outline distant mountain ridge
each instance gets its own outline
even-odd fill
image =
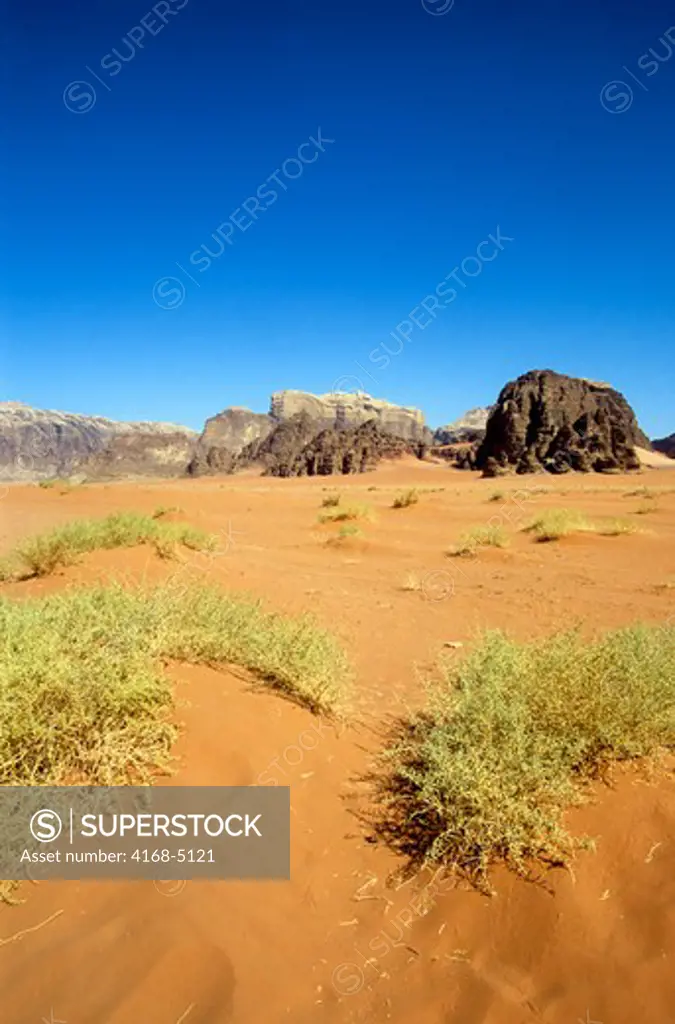
[[[417,408],[399,406],[382,399],[377,399],[364,392],[334,392],[321,395],[295,390],[284,390],[272,393],[268,414],[261,414],[237,407],[229,408],[208,420],[195,448],[189,467],[191,475],[231,472],[238,467],[258,461],[266,451],[266,471],[276,473],[264,443],[274,435],[279,440],[287,437],[288,431],[278,431],[286,423],[300,424],[303,445],[307,445],[322,432],[341,431],[359,428],[369,423],[377,427],[380,434],[389,435],[411,444],[431,443],[432,433],[426,426],[423,413]],[[367,435],[373,451],[383,452],[387,447],[381,441],[375,442],[374,436]],[[316,456],[306,462],[309,467],[329,464],[330,460]],[[357,460],[365,465],[371,456],[365,455]],[[341,464],[350,465],[349,456],[344,454]],[[362,434],[353,442],[361,445]],[[299,448],[294,457],[300,459]],[[274,443],[270,442],[271,449],[276,451]]]
[[[408,453],[423,457],[431,446],[453,466],[485,469],[486,460],[499,471],[636,468],[639,448],[652,448],[624,397],[604,383],[569,377],[549,371],[531,371],[504,387],[496,405],[473,408],[433,433],[426,425],[423,413],[415,407],[398,405],[362,392],[335,392],[319,395],[297,390],[283,390],[272,393],[268,413],[258,413],[233,405],[207,420],[202,432],[171,423],[114,421],[105,417],[33,408],[20,402],[0,402],[0,481],[27,481],[74,476],[90,479],[221,474],[254,465],[270,475],[304,475],[361,472],[381,459]],[[675,434],[654,443],[656,450],[675,457]]]
[[[104,417],[57,411],[36,409],[19,402],[1,402],[0,407],[0,480],[37,480],[83,473],[93,476],[108,472],[112,475],[149,475],[177,475],[185,471],[185,466],[198,435],[189,428],[167,423],[114,421]],[[116,449],[122,458],[113,456]]]

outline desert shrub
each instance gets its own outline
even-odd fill
[[[449,549],[447,554],[452,557],[470,557],[476,554],[478,548],[485,546],[503,548],[508,545],[508,536],[505,530],[497,525],[488,524],[474,528],[462,534],[457,545]]]
[[[344,655],[333,637],[307,617],[291,618],[265,611],[259,603],[206,587],[180,587],[170,584],[147,591],[125,589],[119,585],[71,590],[47,597],[22,600],[0,599],[0,630],[4,641],[0,651],[0,785],[87,783],[102,785],[148,780],[153,771],[166,768],[175,731],[168,718],[172,705],[171,688],[163,669],[166,659],[214,665],[234,664],[250,670],[257,679],[316,711],[329,711],[337,705],[344,692],[347,670]]]
[[[156,507],[152,514],[152,519],[159,519],[170,514],[181,514],[184,510],[179,506],[169,506],[161,505]]]
[[[324,513],[320,514],[319,519],[320,523],[333,522],[343,522],[355,520],[373,520],[373,512],[371,507],[363,504],[354,504],[349,506],[338,506],[331,508]]]
[[[441,863],[458,867],[484,887],[491,863],[501,860],[523,873],[530,858],[565,864],[581,842],[564,827],[564,810],[584,799],[588,781],[603,775],[612,762],[649,757],[663,748],[675,748],[675,624],[658,627],[637,626],[613,632],[589,644],[575,632],[521,645],[498,632],[485,634],[463,662],[445,661],[424,711],[399,724],[383,753],[377,783],[377,803],[383,810],[376,820],[376,833],[415,864]]]
[[[406,508],[416,504],[419,502],[419,494],[416,488],[412,488],[398,494],[394,499],[392,503],[392,508],[397,509]]]
[[[363,531],[354,523],[343,523],[339,528],[336,534],[328,538],[326,542],[327,546],[339,546],[349,539],[359,538],[363,537]]]
[[[333,493],[325,496],[322,501],[321,506],[325,508],[334,508],[340,505],[341,497],[340,493]]]
[[[216,544],[216,538],[187,524],[159,522],[151,516],[130,512],[117,512],[99,520],[77,520],[23,541],[10,558],[15,574],[22,571],[32,576],[45,576],[76,561],[79,555],[99,549],[127,547],[151,543],[166,552],[173,546],[183,545],[195,550],[212,550]]]
[[[633,534],[637,532],[637,528],[634,523],[620,518],[615,518],[593,524],[593,531],[603,536],[616,536]]]
[[[345,523],[340,526],[337,534],[338,538],[360,537],[364,535],[362,531],[355,523]]]
[[[589,520],[578,512],[566,509],[553,509],[544,511],[531,523],[524,529],[533,534],[538,541],[543,542],[554,541],[574,533],[587,531],[592,529]]]
[[[552,509],[542,513],[531,523],[525,528],[526,532],[533,533],[537,541],[542,542],[554,541],[576,533],[593,533],[605,536],[615,536],[636,532],[636,527],[630,522],[620,519],[608,519],[596,521],[591,521],[580,513],[573,510],[563,509]]]

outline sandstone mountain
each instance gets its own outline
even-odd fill
[[[484,436],[488,419],[494,406],[472,408],[452,422],[435,430],[433,436],[434,443],[440,445],[448,445],[479,440]]]
[[[268,433],[261,436],[237,452],[215,447],[208,454],[207,472],[232,472],[254,466],[259,467],[264,475],[282,477],[347,474],[364,472],[375,467],[382,458],[394,458],[406,454],[420,455],[424,446],[417,442],[411,442],[383,431],[376,420],[370,420],[356,427],[330,427],[317,431],[317,423],[307,412],[303,411],[281,421]],[[190,471],[194,476],[204,472],[196,454],[191,463]]]
[[[418,447],[400,437],[384,432],[376,420],[369,420],[356,427],[328,428],[316,434],[306,413],[301,413],[280,425],[262,445],[262,459],[267,475],[282,476],[307,476],[362,473],[374,468],[381,459],[398,457],[406,453],[419,454]],[[252,451],[250,455],[254,461],[261,460],[261,452]]]
[[[487,424],[485,437],[476,453],[476,467],[488,475],[510,470],[522,473],[546,470],[551,472],[633,470],[640,466],[635,446],[650,449],[650,443],[639,427],[634,413],[624,396],[606,384],[562,375],[550,370],[528,372],[503,388]]]
[[[355,394],[340,392],[318,395],[286,389],[272,394],[269,414],[258,414],[242,408],[230,408],[208,420],[190,461],[189,472],[193,475],[231,472],[246,465],[260,463],[267,472],[277,475],[297,475],[291,469],[308,443],[326,431],[314,456],[308,457],[307,467],[327,464],[329,447],[334,454],[335,463],[350,464],[350,443],[347,438],[337,438],[345,431],[369,424],[377,427],[377,435],[366,432],[368,452],[386,448],[382,440],[384,436],[401,439],[414,447],[431,440],[431,433],[425,425],[421,411],[411,407],[401,407],[361,392]],[[362,457],[368,462],[369,454]]]
[[[233,472],[240,454],[245,447],[259,440],[263,440],[277,427],[277,422],[268,414],[258,414],[240,407],[231,407],[207,420],[203,431],[198,440],[188,467],[188,472],[194,476]]]
[[[675,459],[675,433],[667,437],[653,441],[652,443],[655,450]]]
[[[137,430],[113,435],[103,448],[76,466],[76,472],[83,475],[88,479],[108,479],[141,476],[157,476],[162,477],[183,476],[193,452],[197,436],[196,432],[168,431],[157,431],[147,430],[147,425],[140,425]]]
[[[197,437],[196,432],[176,425],[145,422],[118,422],[102,417],[35,409],[20,402],[0,402],[0,480],[37,480],[83,472],[90,476],[148,474],[165,476],[183,474]]]
[[[383,432],[414,441],[425,440],[425,424],[423,412],[415,408],[398,406],[385,400],[375,398],[364,392],[349,393],[345,392],[335,392],[317,396],[301,391],[287,390],[274,393],[271,397],[270,415],[279,421],[304,412],[324,427],[354,427],[373,420]]]

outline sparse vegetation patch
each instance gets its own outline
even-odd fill
[[[334,508],[340,505],[341,497],[340,493],[333,493],[325,496],[321,503],[322,507],[327,508]]]
[[[564,810],[584,799],[588,781],[601,776],[612,762],[653,756],[661,749],[675,747],[675,624],[661,627],[638,626],[610,633],[594,643],[585,643],[576,632],[522,645],[499,633],[487,633],[463,662],[445,661],[423,712],[400,724],[383,754],[376,796],[381,811],[375,831],[417,867],[427,863],[454,865],[486,887],[489,866],[500,859],[524,874],[529,858],[565,864],[581,841],[568,832],[563,821]]]
[[[419,501],[419,494],[417,489],[413,488],[397,494],[392,503],[392,508],[397,509],[406,508],[418,503]]]
[[[166,659],[214,665],[233,664],[249,669],[260,681],[284,692],[314,710],[330,711],[343,695],[347,670],[344,656],[334,638],[306,617],[287,618],[264,610],[259,603],[206,587],[179,587],[171,584],[148,591],[128,590],[119,585],[72,590],[44,598],[16,601],[0,598],[0,628],[4,641],[0,653],[0,785],[91,783],[100,786],[148,779],[152,772],[166,767],[175,731],[166,717],[172,705],[171,690],[162,667]]]
[[[20,544],[14,553],[3,561],[0,574],[5,580],[14,576],[45,576],[76,561],[79,555],[96,550],[152,544],[163,557],[168,557],[180,544],[195,550],[213,550],[216,545],[216,538],[187,524],[162,522],[154,517],[132,512],[118,512],[99,520],[85,519],[70,522],[49,532],[29,538]]]
[[[492,547],[503,548],[507,546],[509,541],[506,531],[501,526],[488,524],[484,526],[477,527],[462,534],[457,545],[449,549],[447,553],[449,557],[471,557],[475,555],[480,547]]]
[[[372,508],[368,505],[356,504],[346,506],[342,506],[338,504],[318,516],[321,523],[332,522],[343,522],[355,520],[372,520],[374,516]]]
[[[625,520],[619,519],[610,519],[599,521],[592,521],[587,518],[577,511],[565,509],[552,509],[542,513],[531,523],[525,528],[526,532],[531,532],[539,542],[550,542],[578,533],[593,533],[604,536],[616,536],[636,532],[635,525]]]

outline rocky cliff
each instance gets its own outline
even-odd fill
[[[258,467],[264,475],[286,477],[361,473],[375,467],[382,458],[394,458],[406,454],[420,455],[424,446],[421,442],[411,442],[382,431],[376,421],[370,420],[356,427],[329,427],[317,430],[317,421],[306,410],[279,422],[271,430],[236,452],[216,447],[209,451],[205,471],[195,455],[189,471],[195,476],[203,472],[231,473],[244,468]]]
[[[115,434],[102,449],[81,462],[76,468],[77,474],[81,473],[88,479],[101,479],[157,476],[162,477],[183,476],[193,452],[197,435],[192,433],[153,431],[144,430],[140,428],[132,432]]]
[[[93,476],[165,475],[177,475],[184,472],[197,436],[196,432],[176,425],[145,422],[119,422],[100,417],[36,409],[18,402],[0,403],[0,480],[37,480],[80,473]]]
[[[316,395],[300,391],[286,390],[273,393],[271,397],[270,415],[279,422],[301,413],[307,413],[320,427],[355,427],[372,420],[384,432],[408,440],[419,441],[425,438],[424,414],[416,408],[399,406],[381,399],[377,399],[364,392],[349,393],[339,392]]]
[[[479,440],[484,436],[489,416],[494,406],[472,408],[454,421],[435,430],[433,436],[434,445],[448,445]]]
[[[431,439],[431,432],[425,427],[423,414],[415,408],[398,406],[363,393],[335,393],[316,395],[300,391],[287,390],[274,393],[271,397],[269,414],[257,414],[245,409],[231,408],[208,420],[189,465],[191,475],[232,472],[237,468],[256,463],[262,464],[265,471],[277,475],[295,475],[294,461],[310,441],[325,433],[312,466],[324,465],[333,457],[336,465],[341,462],[342,440],[346,445],[344,457],[349,464],[347,438],[339,440],[337,434],[369,424],[377,427],[378,434],[400,439],[413,446]],[[373,441],[374,434],[366,447],[387,447]],[[328,446],[335,456],[317,454]]]
[[[274,429],[277,423],[270,415],[254,413],[241,407],[232,407],[207,420],[203,431],[198,440],[188,467],[188,472],[192,475],[205,475],[232,472],[243,449],[249,445],[266,438]]]
[[[301,413],[282,423],[263,445],[262,461],[267,475],[284,476],[346,475],[365,472],[374,468],[382,458],[395,458],[407,453],[418,454],[418,444],[383,431],[377,421],[369,420],[357,427],[327,428],[316,434],[306,413]],[[251,452],[252,461],[260,460],[260,453]]]
[[[675,433],[667,437],[653,441],[652,445],[655,450],[675,459]]]
[[[640,468],[635,445],[649,449],[651,444],[639,427],[634,413],[624,396],[606,384],[570,377],[548,370],[528,372],[504,387],[488,421],[485,436],[476,454],[476,467],[488,475],[509,470],[523,473],[545,470],[552,472],[632,470]]]

